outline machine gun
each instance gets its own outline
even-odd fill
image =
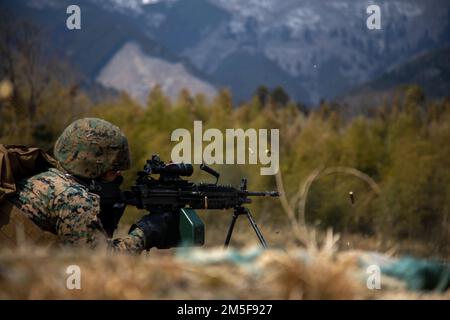
[[[225,248],[229,244],[237,218],[241,215],[246,215],[262,246],[267,249],[267,244],[249,209],[243,206],[251,202],[250,196],[269,196],[274,197],[279,196],[278,192],[273,191],[263,192],[253,192],[247,190],[247,181],[244,177],[239,188],[217,184],[220,174],[205,164],[200,165],[200,169],[215,177],[215,183],[194,183],[180,178],[192,176],[193,170],[193,165],[183,163],[165,163],[161,161],[158,155],[154,155],[147,162],[143,170],[138,172],[136,182],[129,190],[123,192],[124,204],[147,210],[150,214],[170,212],[176,215],[169,227],[171,240],[168,247],[184,245],[204,245],[204,224],[196,214],[195,209],[233,209],[233,215],[225,240]],[[159,179],[152,176],[159,174]]]

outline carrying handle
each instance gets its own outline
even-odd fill
[[[203,163],[200,165],[200,169],[212,175],[216,178],[216,180],[215,184],[217,184],[220,176],[220,173],[219,173],[213,169],[207,166],[207,165]]]

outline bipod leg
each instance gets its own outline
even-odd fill
[[[231,239],[231,238],[235,224],[237,219],[241,213],[237,212],[239,211],[235,209],[233,214],[231,222],[229,226],[226,238],[224,245],[225,248],[227,248]]]
[[[268,247],[267,243],[264,238],[260,230],[252,216],[250,210],[249,211],[246,207],[245,209],[247,217],[257,236],[263,248],[267,249]]]

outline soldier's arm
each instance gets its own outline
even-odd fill
[[[71,187],[56,197],[53,203],[53,207],[54,219],[56,219],[56,230],[60,241],[64,244],[79,246],[86,246],[94,248],[106,245],[110,247],[115,251],[134,253],[140,253],[144,248],[145,237],[141,229],[136,229],[125,237],[110,241],[104,232],[98,217],[100,206],[98,197],[79,188]]]

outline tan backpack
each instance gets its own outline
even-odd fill
[[[0,246],[7,246],[16,245],[20,242],[26,241],[30,241],[36,244],[47,244],[55,240],[56,236],[48,232],[43,230],[34,223],[19,209],[7,199],[16,192],[16,181],[35,175],[52,167],[61,168],[56,160],[42,150],[38,148],[19,145],[4,145],[0,144]]]

